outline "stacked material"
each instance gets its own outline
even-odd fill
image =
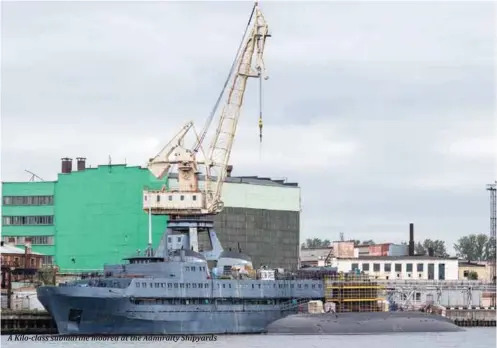
[[[309,301],[308,306],[308,312],[313,314],[324,313],[323,304],[323,302],[319,300],[314,300],[316,301]]]

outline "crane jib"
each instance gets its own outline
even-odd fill
[[[268,26],[256,1],[251,13],[235,58],[231,65],[230,69],[222,90],[200,134],[197,134],[193,122],[188,122],[160,152],[157,156],[149,161],[148,168],[157,179],[168,173],[168,186],[158,190],[143,190],[143,209],[154,215],[167,215],[184,216],[217,214],[222,211],[224,206],[221,197],[224,181],[231,171],[228,167],[234,139],[244,99],[248,78],[259,78],[259,115],[258,124],[260,141],[262,142],[263,118],[262,80],[267,78],[263,57],[266,39],[269,35]],[[216,129],[206,154],[203,147],[204,142],[222,98],[227,93],[227,100],[221,111]],[[183,146],[184,138],[192,129],[196,137],[192,147]],[[172,174],[173,168],[177,170],[177,175]],[[202,156],[202,160],[197,160],[197,156]]]

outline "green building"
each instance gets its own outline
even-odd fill
[[[148,216],[142,207],[143,187],[160,189],[166,182],[159,182],[146,168],[122,165],[100,165],[94,168],[87,168],[84,159],[77,158],[77,170],[72,171],[72,159],[62,159],[62,169],[56,181],[2,182],[2,241],[22,246],[29,240],[33,250],[46,255],[44,263],[57,265],[61,271],[70,272],[101,270],[105,263],[120,263],[122,259],[146,248],[148,240]],[[224,211],[214,217],[217,234],[224,248],[241,248],[252,257],[254,266],[266,265],[276,267],[295,268],[298,263],[300,228],[300,187],[295,183],[256,177],[233,177],[229,176],[223,188]],[[152,216],[153,243],[156,247],[167,225],[167,216]],[[175,185],[178,177],[170,176],[168,184]]]
[[[50,264],[55,263],[61,270],[72,271],[101,269],[104,263],[119,263],[124,256],[136,253],[137,248],[142,250],[147,246],[148,236],[148,215],[142,210],[142,193],[144,186],[161,187],[165,182],[160,182],[146,169],[121,165],[102,165],[95,168],[87,168],[79,171],[58,174],[58,180],[54,182],[4,182],[2,186],[3,205],[2,210],[2,237],[4,241],[22,246],[29,237],[33,250],[46,255],[44,263]],[[154,242],[159,240],[166,226],[166,216],[152,216],[152,233]]]

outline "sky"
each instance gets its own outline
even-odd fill
[[[264,139],[260,146],[258,134],[258,81],[250,80],[230,161],[234,166],[233,175],[254,175],[284,178],[300,184],[302,193],[301,239],[313,237],[338,239],[341,232],[349,239],[401,242],[408,239],[409,222],[415,222],[415,240],[429,238],[446,240],[449,248],[461,235],[489,232],[489,195],[484,186],[497,180],[496,102],[495,76],[496,48],[496,5],[491,2],[293,2],[267,1],[260,4],[271,31],[264,55],[269,77],[263,84]],[[143,166],[188,120],[193,120],[199,130],[210,113],[221,90],[240,41],[254,3],[245,2],[66,2],[2,2],[1,67],[2,181],[26,181],[31,177],[23,170],[28,169],[46,180],[55,180],[62,157],[86,157],[89,164],[124,163]]]

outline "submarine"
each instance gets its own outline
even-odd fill
[[[291,315],[278,320],[268,325],[266,334],[282,335],[286,334],[297,335],[335,335],[368,334],[411,333],[444,332],[459,332],[465,330],[457,326],[449,319],[437,314],[422,312],[404,312],[401,311],[397,312],[359,312],[329,313],[308,313]]]

